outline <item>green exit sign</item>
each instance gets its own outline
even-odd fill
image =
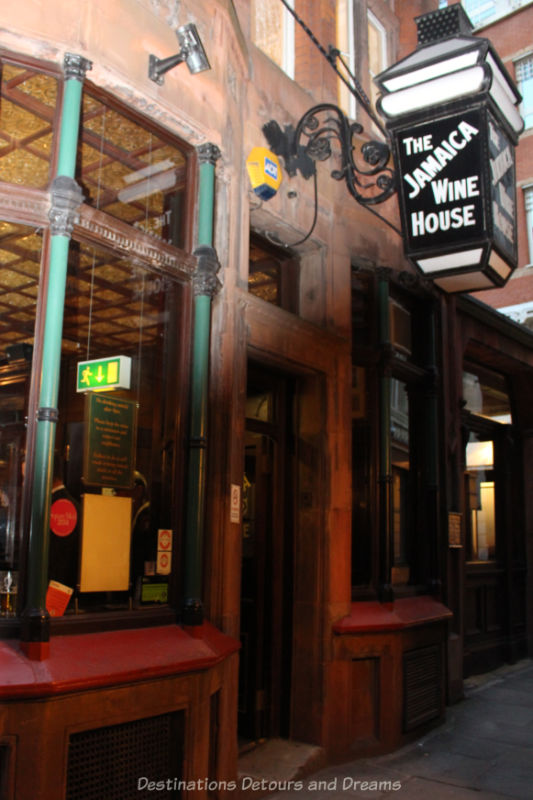
[[[116,356],[108,358],[79,362],[77,366],[77,392],[94,391],[102,391],[120,388],[130,389],[131,379],[131,358],[126,356]]]

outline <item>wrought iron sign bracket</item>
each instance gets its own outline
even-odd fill
[[[339,181],[344,180],[352,197],[363,206],[374,206],[386,200],[396,191],[395,172],[388,166],[390,159],[390,148],[386,142],[376,141],[366,141],[360,147],[360,159],[356,155],[358,142],[354,139],[364,131],[359,123],[350,121],[336,104],[323,103],[315,106],[306,111],[295,127],[287,125],[283,130],[274,119],[263,125],[263,132],[273,152],[282,158],[288,175],[293,178],[298,171],[306,180],[316,174],[316,161],[327,161],[334,153],[340,157],[340,166],[330,172],[331,177]],[[339,148],[331,146],[335,141]]]

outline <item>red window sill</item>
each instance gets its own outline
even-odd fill
[[[6,699],[53,696],[66,693],[208,669],[221,662],[241,647],[237,641],[219,631],[208,622],[197,628],[185,629],[176,625],[138,629],[53,637],[48,658],[41,661],[29,659],[24,653],[19,642],[15,640],[0,641],[0,699]]]
[[[362,601],[352,603],[351,613],[333,625],[333,629],[336,634],[344,634],[392,631],[448,620],[453,616],[452,612],[444,605],[431,597],[426,595],[399,599],[391,603],[380,603],[376,601]]]

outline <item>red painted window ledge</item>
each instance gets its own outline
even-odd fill
[[[380,603],[376,601],[361,601],[352,603],[351,613],[334,624],[333,629],[336,634],[344,634],[361,633],[375,631],[393,631],[448,620],[453,616],[452,612],[443,604],[430,596],[424,595],[398,599],[391,603]]]
[[[241,643],[222,633],[209,623],[205,622],[196,629],[188,629],[176,625],[86,634],[55,636],[51,642],[49,657],[41,661],[29,659],[24,654],[19,642],[15,640],[0,641],[0,699],[43,697],[190,672],[211,668],[239,649]]]

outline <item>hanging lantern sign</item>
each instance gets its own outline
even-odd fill
[[[405,252],[420,271],[447,292],[462,292],[502,286],[517,265],[515,162],[514,150],[523,125],[518,109],[521,98],[512,80],[488,39],[472,36],[472,26],[461,5],[457,3],[416,18],[419,46],[415,52],[377,76],[376,82],[382,92],[378,105],[392,139],[398,175],[398,188]]]
[[[486,288],[504,284],[516,265],[517,255],[514,146],[486,107],[469,108],[438,118],[394,130],[394,143],[400,183],[399,192],[406,254],[424,274],[430,277],[445,290],[458,291]]]

